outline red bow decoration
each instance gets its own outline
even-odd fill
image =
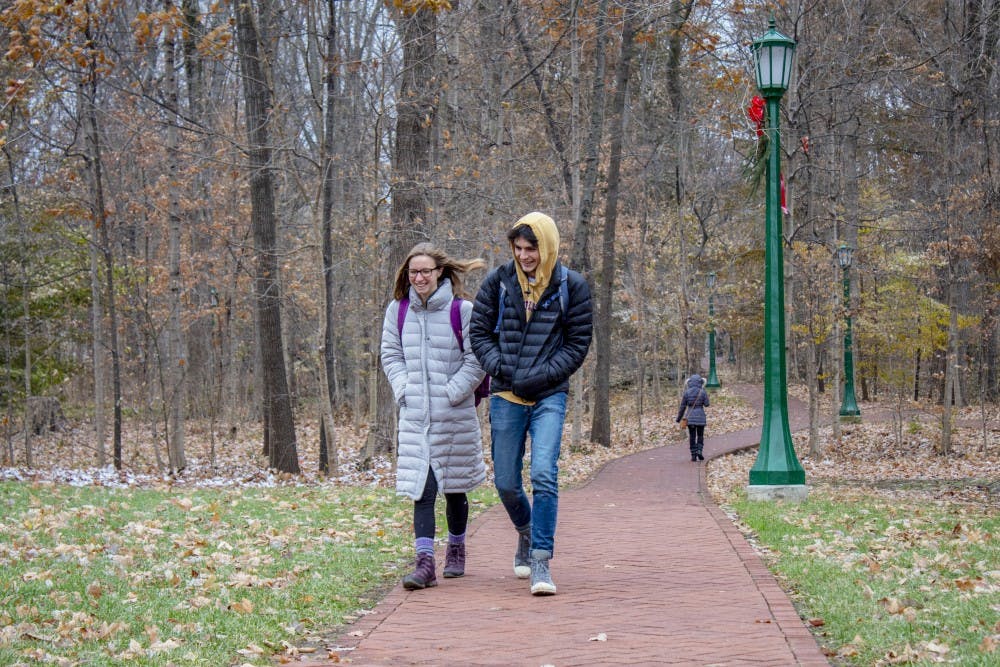
[[[756,135],[761,138],[764,134],[763,128],[765,119],[765,104],[763,99],[759,96],[754,96],[751,101],[750,105],[747,109],[747,115],[756,125]]]
[[[763,174],[768,157],[768,138],[764,131],[764,127],[766,115],[765,102],[760,96],[754,96],[746,110],[747,117],[754,123],[758,142],[756,153],[750,160],[746,172],[751,184],[752,191],[756,189]],[[780,205],[783,212],[787,214],[785,183],[783,176],[779,171],[780,193]]]
[[[788,209],[786,205],[786,198],[785,181],[783,175],[779,171],[780,189],[780,206],[783,213],[788,214]]]

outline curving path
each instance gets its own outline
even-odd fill
[[[410,665],[513,666],[694,665],[731,666],[742,665],[807,666],[830,665],[772,575],[707,492],[703,465],[690,462],[686,444],[675,443],[610,462],[588,485],[562,493],[555,555],[551,572],[560,592],[552,597],[531,597],[527,581],[515,579],[510,567],[516,536],[502,507],[497,505],[478,517],[469,528],[467,576],[459,579],[439,579],[437,588],[409,593],[397,585],[375,608],[375,612],[350,626],[330,653],[330,660],[305,663],[317,667],[340,663],[369,666]],[[709,458],[758,444],[760,427],[706,438],[705,456]],[[789,420],[793,431],[808,424],[804,405],[789,398]],[[759,409],[762,403],[761,387],[745,385],[733,387]]]

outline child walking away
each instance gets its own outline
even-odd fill
[[[703,461],[704,431],[707,424],[707,418],[704,408],[710,405],[708,394],[703,387],[704,381],[699,374],[693,374],[687,381],[685,390],[682,396],[676,422],[680,423],[686,412],[691,461]]]
[[[474,393],[485,375],[470,346],[462,344],[467,339],[473,306],[462,294],[461,278],[467,270],[484,267],[482,260],[459,261],[451,258],[428,242],[414,246],[397,272],[393,301],[386,307],[381,344],[381,362],[399,408],[396,492],[414,500],[414,531],[416,556],[414,570],[403,578],[403,587],[411,591],[437,586],[434,552],[436,498],[439,492],[445,497],[448,538],[443,577],[461,577],[465,574],[466,552],[465,538],[469,512],[467,493],[486,480],[480,426]]]

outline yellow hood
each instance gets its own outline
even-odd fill
[[[544,292],[550,281],[557,260],[560,240],[558,230],[552,218],[540,212],[531,212],[520,219],[514,224],[513,229],[523,225],[530,227],[538,241],[538,246],[540,257],[540,263],[535,272],[535,279],[533,283],[529,283],[528,279],[517,262],[514,262],[519,282],[522,288],[523,293],[530,294],[529,300],[537,303]],[[511,249],[513,254],[513,243]]]

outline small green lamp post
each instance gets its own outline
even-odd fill
[[[764,391],[763,426],[757,459],[749,474],[748,496],[751,500],[804,499],[807,494],[804,470],[796,457],[788,423],[785,346],[783,243],[780,197],[780,140],[779,136],[780,100],[789,86],[795,42],[776,30],[772,16],[767,33],[753,42],[752,48],[755,64],[757,86],[766,101],[768,116],[766,131],[769,144],[769,154],[765,178],[766,193],[765,226]]]
[[[707,285],[709,289],[708,307],[709,323],[710,327],[709,332],[709,374],[705,385],[706,389],[717,389],[721,387],[716,371],[716,334],[714,320],[714,288],[717,278],[716,272],[710,272],[707,277]]]
[[[842,417],[857,417],[861,415],[855,398],[852,329],[852,320],[850,308],[850,289],[849,270],[852,264],[853,248],[845,244],[841,244],[837,251],[838,262],[843,272],[843,298],[846,324],[843,343],[844,389],[842,403],[839,414]]]

